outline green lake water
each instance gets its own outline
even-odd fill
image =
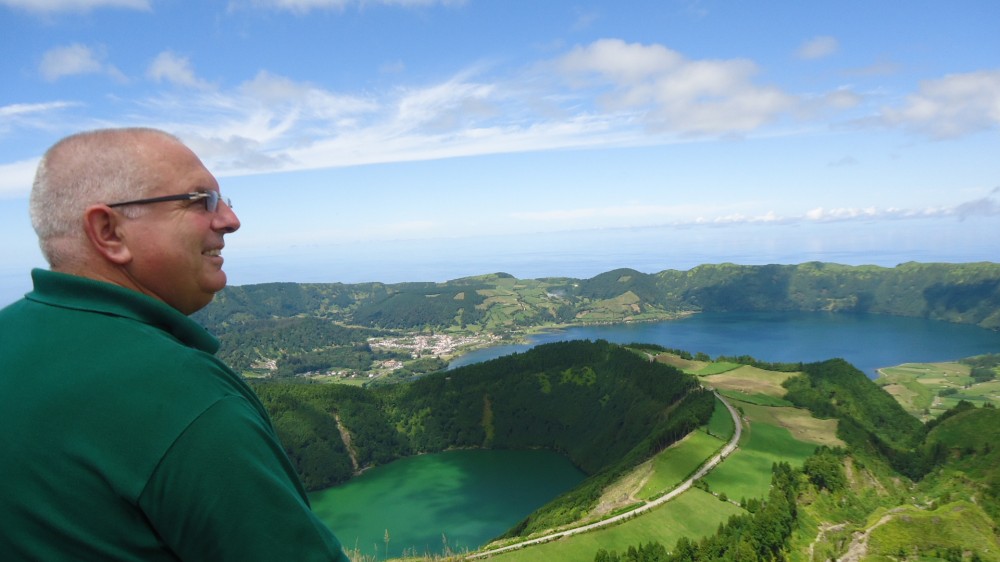
[[[585,476],[564,457],[547,451],[509,451],[461,450],[406,458],[370,470],[341,486],[311,494],[310,499],[316,514],[332,528],[347,550],[357,549],[366,554],[385,558],[385,534],[389,534],[388,551],[391,558],[411,552],[440,554],[446,546],[456,552],[474,549],[503,533],[543,504],[582,481]]]

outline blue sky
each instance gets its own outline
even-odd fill
[[[68,133],[106,126],[155,126],[180,135],[216,174],[244,223],[240,232],[228,237],[225,253],[230,282],[443,280],[501,270],[523,277],[589,276],[620,266],[651,272],[717,262],[796,263],[812,260],[890,265],[906,261],[995,261],[1000,244],[1000,33],[1000,4],[991,0],[934,2],[621,0],[588,2],[471,0],[0,0],[0,236],[0,302],[28,288],[27,269],[44,265],[27,218],[27,196],[37,159],[48,146]]]

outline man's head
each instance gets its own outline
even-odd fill
[[[43,252],[52,269],[114,283],[155,297],[188,315],[206,305],[227,282],[222,266],[223,235],[237,230],[241,223],[226,202],[217,200],[218,182],[195,155],[175,137],[153,129],[111,129],[82,133],[62,140],[47,151],[39,166],[30,200],[31,217]],[[115,205],[123,202],[201,192],[216,192],[210,197]],[[205,201],[219,201],[212,212]]]

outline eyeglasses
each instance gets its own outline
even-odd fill
[[[164,196],[113,203],[106,206],[111,207],[115,207],[128,205],[147,204],[170,201],[186,201],[204,200],[206,210],[212,213],[216,212],[220,201],[224,202],[227,206],[232,207],[230,199],[221,197],[218,191],[209,190],[183,194]]]

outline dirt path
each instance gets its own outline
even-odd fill
[[[339,414],[334,414],[336,425],[349,455],[355,475],[359,473],[360,467],[357,459],[357,455],[352,443],[351,435],[347,429],[342,423]]]
[[[814,557],[815,545],[825,539],[826,533],[832,531],[838,531],[843,529],[846,525],[846,523],[842,523],[838,524],[823,524],[819,526],[818,533],[815,539],[808,545],[808,556],[807,560],[812,561]]]
[[[651,510],[675,498],[692,487],[693,483],[707,474],[733,452],[737,449],[739,441],[742,435],[742,421],[737,411],[729,402],[716,392],[715,396],[725,405],[733,419],[735,428],[734,435],[721,451],[704,464],[693,475],[663,496],[627,512],[593,523],[561,531],[554,532],[543,536],[498,548],[483,551],[469,555],[465,559],[470,560],[483,558],[533,545],[547,542],[565,537],[590,531],[626,520]]]
[[[836,562],[859,562],[867,555],[868,549],[868,540],[872,532],[877,528],[893,519],[895,513],[901,510],[901,508],[896,508],[879,519],[880,520],[863,532],[857,532],[855,533],[846,553]]]

